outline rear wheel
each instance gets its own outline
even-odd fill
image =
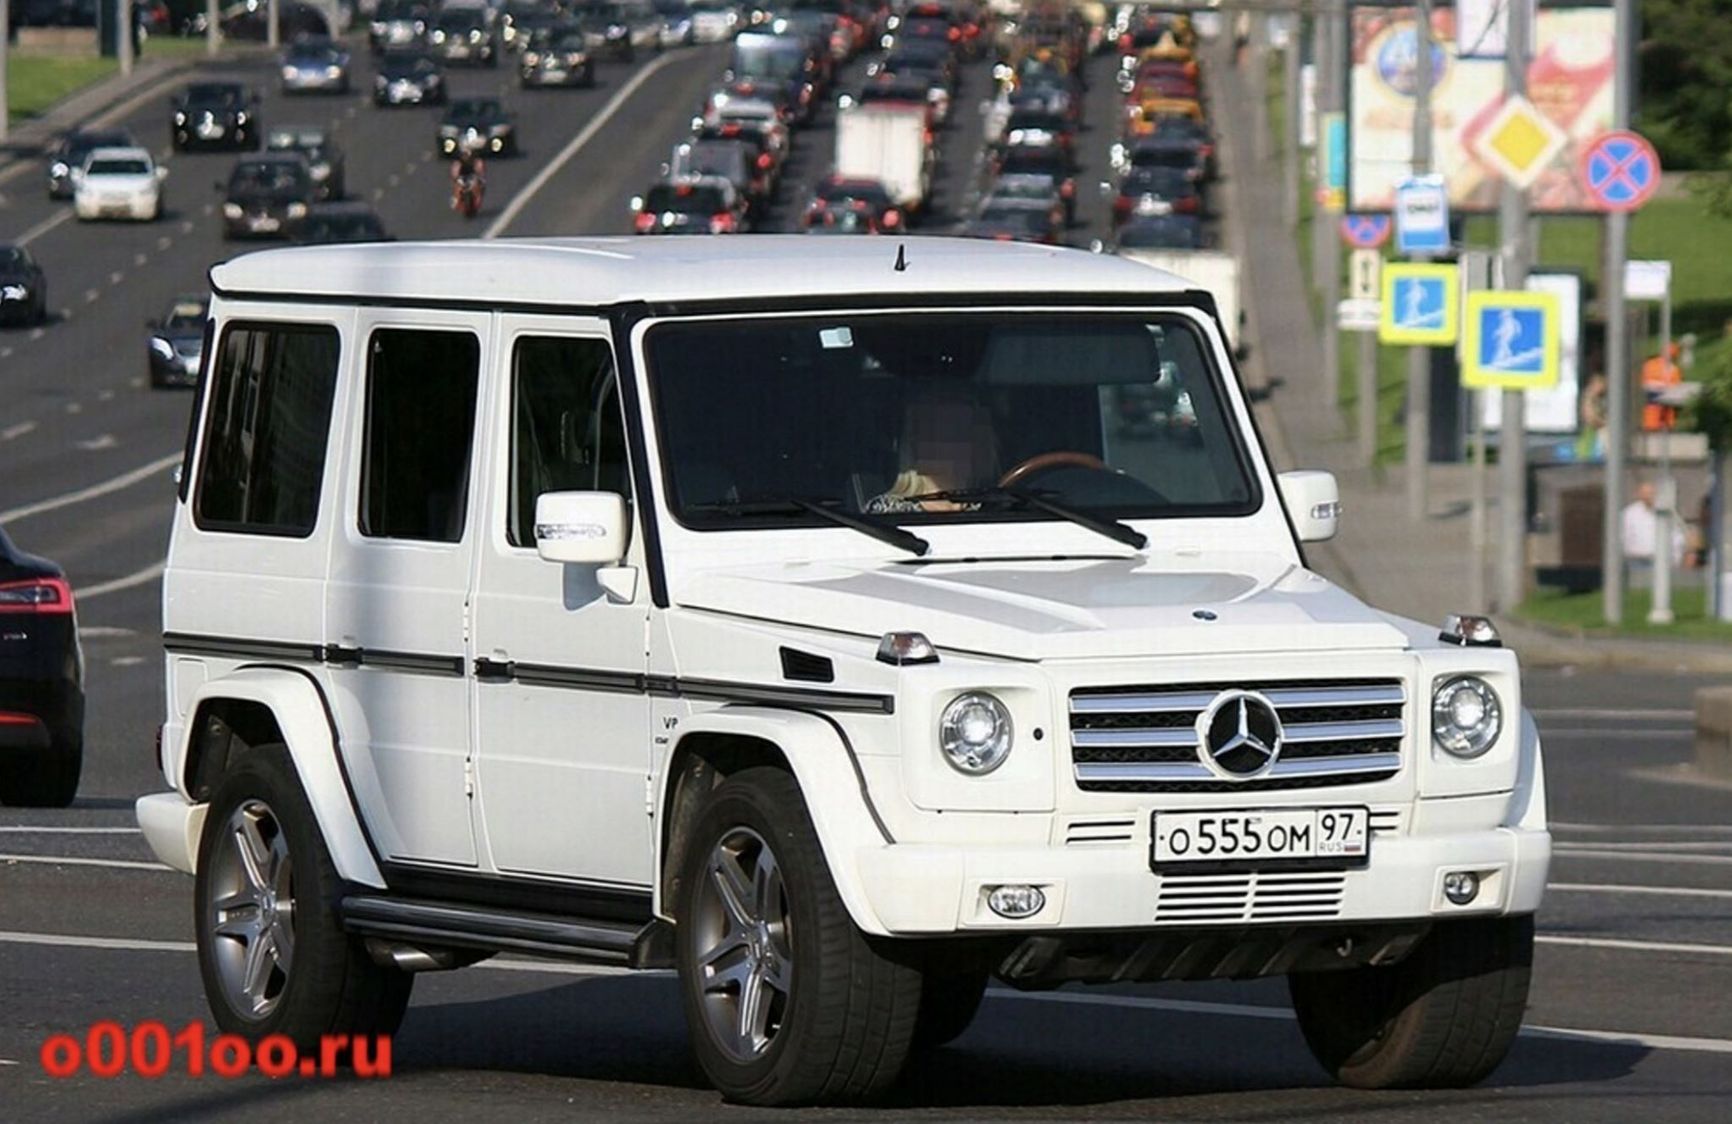
[[[1477,919],[1439,923],[1404,960],[1392,966],[1294,974],[1288,977],[1294,1009],[1307,1044],[1324,1068],[1344,1085],[1368,1089],[1465,1087],[1485,1079],[1501,1063],[1522,1023],[1530,977],[1534,934],[1532,915]]]

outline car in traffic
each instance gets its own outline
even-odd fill
[[[161,317],[147,322],[148,338],[148,382],[153,388],[192,387],[197,385],[211,298],[203,294],[185,294],[175,298]]]
[[[502,44],[509,51],[523,51],[538,30],[550,26],[562,18],[561,8],[549,0],[507,0],[500,10],[498,19]]]
[[[247,150],[257,146],[260,129],[258,95],[245,86],[234,82],[196,82],[189,85],[171,99],[171,138],[175,151],[199,149],[224,149]]]
[[[513,116],[499,99],[490,97],[468,97],[451,100],[436,132],[436,151],[440,156],[453,157],[464,147],[470,147],[490,155],[511,156],[517,154],[516,128]]]
[[[908,218],[881,181],[867,178],[830,175],[816,184],[802,216],[802,226],[809,226],[837,208],[862,210],[869,216],[874,231],[898,232],[905,228]]]
[[[1044,206],[1050,211],[1054,226],[1062,230],[1066,225],[1064,201],[1058,183],[1051,175],[1022,173],[1001,175],[990,183],[982,200],[983,207],[996,203],[1037,204]]]
[[[444,63],[494,67],[498,66],[503,47],[494,29],[492,20],[485,8],[467,7],[452,8],[446,7],[433,18],[427,38],[430,52]]]
[[[1195,182],[1183,168],[1146,165],[1129,169],[1119,182],[1112,201],[1112,223],[1116,227],[1131,219],[1172,214],[1202,215],[1202,200]]]
[[[309,173],[316,187],[316,196],[319,201],[340,201],[346,193],[346,159],[328,127],[309,125],[275,126],[266,133],[264,151],[298,153],[306,159]]]
[[[875,235],[883,232],[873,216],[872,209],[865,203],[846,201],[831,203],[820,203],[808,208],[802,216],[802,229],[806,234],[829,235]]]
[[[142,147],[100,148],[91,150],[77,176],[74,192],[74,213],[80,221],[112,219],[155,222],[162,214],[163,184],[168,174],[168,168],[156,164],[149,151]]]
[[[761,188],[767,182],[755,165],[756,151],[749,142],[736,138],[698,138],[694,137],[675,146],[663,171],[664,178],[680,181],[703,177],[717,177],[727,180],[738,194],[747,201],[749,212],[767,204],[768,198]]]
[[[656,46],[659,50],[690,46],[695,40],[692,9],[686,0],[653,0],[652,6],[658,21],[658,37]]]
[[[621,4],[601,0],[582,4],[571,9],[571,13],[579,19],[584,29],[589,50],[593,55],[623,62],[632,62],[635,58],[637,49],[633,40],[634,26],[626,7]]]
[[[50,199],[70,199],[73,195],[76,176],[91,151],[96,148],[128,148],[137,146],[137,142],[130,130],[117,127],[113,128],[76,128],[61,134],[49,149],[47,160],[47,194]]]
[[[449,99],[443,70],[437,61],[424,50],[412,49],[386,51],[382,57],[374,81],[373,101],[380,107],[395,107],[408,105],[443,104]]]
[[[393,241],[376,211],[368,204],[357,200],[333,203],[318,203],[309,208],[306,216],[291,228],[290,237],[297,244],[320,244]]]
[[[286,237],[296,223],[305,218],[316,197],[316,188],[305,157],[298,153],[278,152],[243,158],[234,166],[223,190],[225,198],[221,208],[224,239]]]
[[[535,30],[519,56],[520,85],[526,89],[557,87],[593,87],[595,83],[595,65],[589,51],[588,40],[580,23],[568,21]]]
[[[746,202],[728,180],[720,177],[695,177],[682,180],[657,182],[642,196],[632,198],[630,206],[634,213],[633,231],[640,235],[735,234],[745,229]]]
[[[958,233],[964,237],[1026,242],[1055,245],[1061,241],[1061,224],[1051,207],[1041,200],[1029,200],[1014,198],[986,200],[974,217],[963,224]]]
[[[993,170],[998,177],[1025,175],[1047,177],[1056,187],[1064,207],[1064,223],[1066,227],[1076,225],[1076,184],[1069,154],[1056,146],[1017,145],[1008,147],[996,154],[993,160]]]
[[[420,0],[379,0],[369,25],[368,34],[369,47],[375,55],[391,50],[420,46],[425,44],[431,21],[431,8]]]
[[[724,42],[733,37],[742,25],[742,17],[739,5],[728,0],[693,0],[689,7],[691,15],[693,40],[698,43],[705,44]]]
[[[1172,213],[1163,215],[1151,215],[1136,217],[1126,221],[1114,234],[1111,251],[1149,249],[1196,250],[1204,248],[1205,240],[1201,222],[1197,215]]]
[[[46,275],[40,264],[25,246],[0,242],[0,325],[34,326],[44,324],[48,316]]]
[[[347,48],[327,37],[308,37],[295,40],[284,49],[279,63],[280,89],[283,94],[316,93],[347,94],[351,88],[352,58]]]
[[[1110,155],[1111,165],[1121,170],[1140,167],[1167,167],[1181,170],[1195,183],[1202,185],[1208,177],[1208,159],[1212,150],[1193,136],[1184,134],[1178,129],[1161,128],[1157,133],[1114,145]]]
[[[23,552],[0,527],[0,803],[13,806],[66,807],[76,798],[82,767],[85,708],[84,663],[73,591],[62,568],[47,559]]]

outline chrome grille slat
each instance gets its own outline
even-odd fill
[[[1344,900],[1347,876],[1339,872],[1249,872],[1235,875],[1195,875],[1173,874],[1163,877],[1158,891],[1155,915],[1156,923],[1235,922],[1253,922],[1263,919],[1326,919],[1338,916]]]
[[[1127,713],[1159,713],[1188,710],[1199,711],[1206,709],[1220,690],[1228,689],[1229,685],[1204,689],[1176,688],[1171,691],[1149,690],[1123,694],[1095,694],[1073,695],[1070,706],[1072,714],[1112,712]],[[1277,707],[1398,705],[1406,701],[1405,690],[1400,684],[1366,684],[1335,687],[1318,686],[1259,689],[1253,685],[1244,689],[1256,690]]]
[[[1222,779],[1202,763],[1080,762],[1073,767],[1078,782],[1144,783],[1149,782],[1213,782]],[[1368,774],[1387,774],[1400,768],[1400,753],[1374,753],[1342,756],[1279,760],[1267,775],[1256,780]]]

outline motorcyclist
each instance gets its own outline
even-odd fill
[[[452,209],[461,209],[462,196],[467,191],[472,191],[477,201],[477,209],[485,188],[485,162],[481,155],[479,146],[468,142],[460,144],[451,169],[453,185]]]

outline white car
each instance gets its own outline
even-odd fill
[[[79,220],[120,219],[155,221],[161,214],[163,186],[168,170],[155,164],[149,152],[141,147],[94,148],[79,171],[74,189],[74,208]]]
[[[729,1100],[775,1105],[870,1098],[894,1082],[909,1057],[960,1035],[995,977],[1015,987],[1287,975],[1299,1029],[1328,1073],[1359,1087],[1462,1086],[1489,1075],[1519,1031],[1550,850],[1541,751],[1514,655],[1478,617],[1427,625],[1374,610],[1306,566],[1305,544],[1334,536],[1339,495],[1328,473],[1274,471],[1209,294],[1168,273],[1074,249],[932,238],[838,239],[817,255],[797,236],[328,245],[248,254],[212,268],[212,355],[191,431],[163,579],[166,709],[159,754],[168,790],[137,801],[141,830],[163,863],[194,875],[195,932],[206,996],[220,1031],[253,1037],[391,1034],[403,1017],[415,972],[462,967],[501,950],[677,972],[689,1039],[701,1069]],[[1183,440],[1118,424],[1125,408],[1184,418]],[[1220,1067],[1239,1049],[1221,1027]]]
[[[739,7],[724,0],[694,0],[690,8],[693,41],[702,44],[722,42],[730,39],[740,30],[742,19]]]

